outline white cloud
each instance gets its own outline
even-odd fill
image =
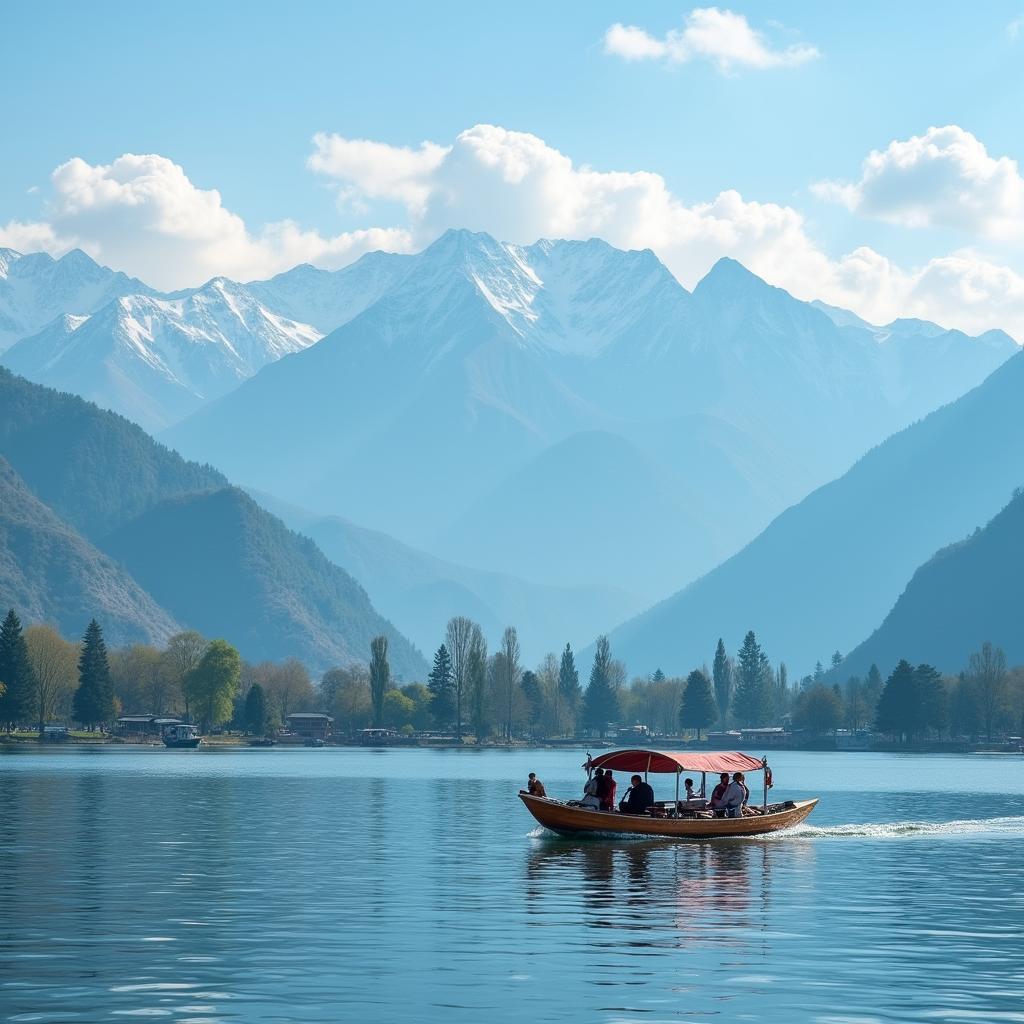
[[[310,169],[334,178],[351,180],[361,193],[370,198],[395,199],[414,209],[426,201],[428,191],[427,180],[443,161],[449,150],[430,142],[423,142],[418,150],[362,139],[347,139],[335,134],[319,133],[314,136],[315,151],[306,162]]]
[[[1011,41],[1016,41],[1020,36],[1022,28],[1024,28],[1024,16],[1019,16],[1008,23],[1005,30],[1006,34]]]
[[[798,44],[775,50],[759,32],[752,28],[744,15],[713,7],[695,9],[685,16],[683,29],[670,29],[663,38],[652,35],[642,28],[615,23],[607,31],[604,38],[604,51],[629,61],[648,60],[662,60],[671,64],[681,64],[700,57],[713,62],[722,73],[729,73],[739,68],[766,69],[803,64],[821,55],[814,46]]]
[[[270,275],[304,261],[337,268],[372,250],[412,251],[432,242],[448,226],[483,230],[510,242],[531,243],[539,238],[603,238],[621,248],[652,248],[684,285],[691,288],[720,256],[732,256],[766,279],[805,299],[819,298],[848,307],[877,324],[911,314],[974,332],[1000,326],[1024,340],[1024,277],[970,249],[937,257],[918,267],[902,267],[866,246],[834,259],[812,238],[803,214],[792,206],[748,200],[734,190],[725,190],[707,202],[687,203],[672,193],[661,175],[645,171],[603,171],[579,164],[535,135],[482,124],[460,133],[450,146],[426,142],[414,149],[326,134],[316,136],[310,166],[331,179],[347,203],[399,202],[405,206],[404,223],[394,227],[372,227],[329,237],[285,219],[253,231],[223,203],[219,192],[198,188],[178,165],[164,157],[125,155],[105,166],[74,159],[54,171],[46,221],[12,222],[0,230],[0,243],[24,251],[42,248],[57,255],[77,245],[109,264],[165,289],[194,284],[218,273],[243,280]]]
[[[661,175],[643,171],[602,171],[575,165],[570,158],[536,136],[491,125],[477,125],[461,133],[451,146],[431,148],[443,158],[415,169],[415,189],[409,189],[408,154],[415,151],[378,144],[374,150],[376,180],[369,182],[362,167],[337,167],[336,184],[347,195],[373,195],[380,181],[402,181],[414,245],[424,246],[449,226],[486,231],[500,239],[527,244],[539,238],[602,238],[622,248],[652,248],[684,285],[692,287],[719,256],[733,256],[759,275],[805,299],[820,298],[852,309],[873,322],[884,323],[902,315],[922,316],[975,332],[999,325],[1024,339],[1024,303],[1012,286],[1005,299],[987,303],[979,297],[1009,285],[1017,275],[970,252],[935,260],[919,268],[902,268],[867,246],[836,259],[830,258],[809,235],[803,214],[791,206],[747,200],[734,190],[725,190],[709,202],[686,204],[672,193]],[[342,136],[317,136],[316,149],[346,151]],[[945,279],[949,294],[962,295],[963,301],[947,301],[936,282]],[[387,197],[402,199],[396,190]]]
[[[301,262],[314,261],[323,266],[340,266],[372,248],[406,249],[411,244],[407,230],[374,228],[326,238],[315,231],[304,231],[288,220],[266,226],[259,234],[251,233],[241,217],[224,207],[219,191],[197,188],[179,165],[162,156],[125,154],[108,165],[92,165],[76,157],[53,171],[46,222],[8,224],[1,235],[14,249],[44,249],[56,255],[76,245],[110,266],[130,273],[159,288],[173,288],[200,283],[209,277],[221,274],[243,280],[267,276]]]
[[[862,215],[909,227],[945,227],[963,230],[977,236],[999,241],[1024,238],[1024,181],[1016,161],[1008,157],[991,157],[977,137],[954,124],[939,128],[930,128],[922,135],[891,142],[884,151],[872,151],[863,163],[860,180],[854,183],[822,182],[812,188],[817,197],[839,202]]]

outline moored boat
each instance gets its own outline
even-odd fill
[[[589,777],[598,767],[641,775],[646,780],[649,774],[675,775],[675,800],[653,803],[644,814],[634,814],[580,805],[578,801],[560,801],[520,791],[519,796],[535,819],[544,827],[562,836],[647,836],[694,839],[761,835],[786,829],[805,821],[818,802],[817,798],[799,801],[768,802],[768,792],[773,783],[767,760],[736,752],[707,754],[666,752],[632,749],[605,752],[585,763]],[[719,817],[705,798],[707,775],[738,772],[764,772],[763,801],[745,807],[740,816]],[[679,779],[683,772],[701,773],[701,798],[687,801],[679,799]]]
[[[166,747],[176,749],[193,749],[199,747],[202,741],[197,726],[182,723],[167,726],[163,731],[162,738]]]

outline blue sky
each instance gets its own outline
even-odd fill
[[[720,254],[736,255],[762,273],[786,263],[777,283],[855,306],[877,318],[895,310],[953,318],[972,328],[991,326],[980,311],[937,300],[953,274],[979,273],[1004,294],[996,312],[1024,334],[1024,262],[1019,256],[1024,220],[1012,172],[994,162],[1023,155],[1024,43],[1024,4],[733,4],[728,25],[755,34],[768,58],[721,63],[721,52],[683,38],[683,55],[627,59],[608,42],[612,25],[635,26],[656,49],[670,31],[700,30],[703,9],[680,3],[472,4],[22,4],[7,2],[4,13],[6,97],[0,166],[0,238],[18,248],[59,248],[73,241],[107,262],[169,285],[191,283],[219,269],[235,276],[260,275],[304,258],[333,267],[383,239],[393,247],[418,247],[458,216],[500,234],[519,224],[474,205],[473,196],[504,206],[500,193],[480,186],[455,153],[439,171],[429,160],[389,188],[378,184],[396,173],[387,152],[336,155],[319,174],[308,166],[316,133],[416,149],[426,139],[445,149],[478,124],[535,137],[578,168],[659,175],[681,218],[675,233],[687,233],[691,211],[734,189],[748,206],[712,211],[713,226],[695,228],[685,251],[659,231],[625,226],[639,219],[634,205],[608,220],[591,211],[566,220],[545,185],[553,209],[519,211],[522,226],[607,234],[615,244],[651,245],[687,285]],[[179,236],[168,240],[176,271],[145,249],[167,226],[131,220],[124,208],[67,211],[69,189],[80,197],[81,174],[56,197],[51,172],[76,156],[90,168],[107,167],[125,153],[158,155],[181,168],[190,188],[219,191],[221,209],[241,221],[250,247],[206,244],[195,255]],[[899,152],[871,195],[824,189],[821,182],[856,185],[869,152],[923,137],[932,126],[954,126],[964,135],[924,141],[939,154],[915,176],[905,174],[908,153]],[[606,180],[595,200],[590,184],[570,183],[564,206],[609,203]],[[896,269],[866,271],[834,262],[864,247]],[[951,173],[969,178],[978,192],[964,209],[950,209]],[[281,240],[264,229],[285,221],[316,238]],[[907,196],[939,188],[931,208],[907,213]],[[325,246],[350,231],[375,228],[394,232]],[[489,138],[473,159],[487,161],[506,143]],[[960,260],[942,267],[939,284],[922,276],[933,260]],[[775,227],[747,223],[767,203]],[[962,156],[962,139],[974,140],[984,156]],[[989,191],[999,192],[996,211],[979,210]],[[776,207],[800,218],[787,228]],[[765,239],[798,231],[784,244]]]

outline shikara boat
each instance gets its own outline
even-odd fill
[[[757,758],[739,752],[699,753],[673,753],[649,750],[630,749],[609,751],[588,759],[584,766],[589,776],[599,767],[629,774],[659,774],[675,776],[675,800],[656,802],[644,816],[581,806],[578,801],[561,801],[520,792],[519,796],[535,819],[544,827],[562,836],[646,836],[694,839],[760,835],[789,828],[805,820],[817,804],[818,798],[800,801],[768,802],[768,792],[773,783],[767,758]],[[763,772],[762,802],[751,805],[747,813],[739,817],[715,817],[705,801],[707,775],[741,772]],[[701,773],[701,800],[679,801],[679,780],[683,772]]]

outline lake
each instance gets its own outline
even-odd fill
[[[822,796],[807,826],[768,838],[702,842],[566,840],[540,833],[515,795],[532,769],[553,796],[579,796],[583,751],[533,751],[304,749],[175,751],[105,747],[0,752],[0,1021],[84,1022],[163,1017],[175,1022],[444,1021],[674,1022],[761,1021],[866,1024],[877,1021],[1024,1021],[1024,756],[936,756],[790,752],[773,754],[777,799]],[[671,797],[671,782],[652,776],[657,796]]]

